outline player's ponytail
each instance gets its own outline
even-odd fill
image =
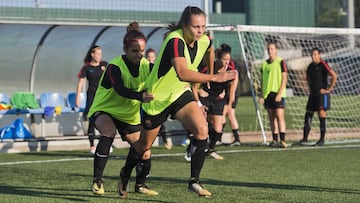
[[[169,24],[168,28],[171,32],[172,31],[182,28],[184,26],[190,25],[189,24],[191,20],[191,16],[194,15],[202,15],[206,16],[206,13],[199,8],[197,7],[191,6],[187,6],[182,13],[182,14],[178,23],[179,24],[171,23]]]
[[[123,44],[126,49],[132,42],[133,42],[140,39],[146,41],[146,37],[145,36],[140,29],[139,24],[136,22],[131,22],[127,27],[127,32],[125,36],[124,35]]]

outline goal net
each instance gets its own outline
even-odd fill
[[[264,108],[257,104],[260,93],[260,88],[261,74],[260,70],[262,61],[268,58],[266,47],[267,41],[276,41],[278,48],[278,56],[285,59],[288,69],[287,97],[285,110],[287,127],[287,133],[295,134],[301,139],[304,122],[304,118],[309,91],[308,85],[306,79],[306,71],[307,67],[311,61],[311,48],[318,47],[322,52],[321,56],[338,75],[338,79],[334,91],[331,96],[331,108],[327,113],[327,137],[336,134],[336,137],[348,137],[360,133],[360,30],[350,29],[310,28],[277,27],[259,26],[213,26],[208,29],[220,32],[233,32],[237,33],[237,43],[239,43],[241,56],[245,62],[248,76],[255,105],[258,112],[258,122],[264,138],[264,142],[266,142],[265,132],[270,130],[267,114]],[[311,134],[318,139],[319,135],[319,122],[316,112],[313,119]]]

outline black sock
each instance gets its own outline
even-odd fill
[[[278,139],[278,134],[274,133],[272,135],[273,141],[276,141],[277,143]]]
[[[281,141],[285,141],[285,132],[280,132],[280,139]]]
[[[123,175],[125,175],[128,179],[131,175],[132,169],[136,166],[142,156],[142,154],[138,153],[132,145],[129,150],[129,152],[126,160],[125,165],[123,168]]]
[[[136,168],[136,174],[137,172],[136,180],[136,184],[144,184],[146,180],[146,178],[149,174],[151,167],[151,159],[144,160],[142,159],[137,163]]]
[[[192,141],[191,152],[192,156],[191,157],[191,180],[195,181],[199,181],[200,172],[202,168],[206,155],[206,153],[208,149],[208,144],[207,140],[201,140],[193,139]]]
[[[89,122],[88,131],[89,132],[87,132],[90,145],[90,146],[94,146],[95,132],[95,126],[93,122]]]
[[[238,129],[232,129],[232,131],[234,138],[235,141],[240,142],[239,136],[238,133]]]
[[[323,141],[324,141],[325,137],[326,127],[326,118],[319,118],[320,122],[320,135],[321,133],[320,140]]]
[[[160,128],[159,133],[161,136],[164,144],[167,144],[167,136],[165,126],[163,123]]]
[[[222,132],[219,133],[212,129],[209,133],[210,142],[209,143],[209,147],[210,151],[214,151],[215,147],[217,141],[221,140]]]
[[[109,137],[101,136],[98,144],[96,150],[94,157],[94,178],[96,178],[98,180],[102,179],[104,169],[108,159],[109,153],[109,151],[114,139]]]
[[[190,141],[189,145],[187,146],[186,151],[187,154],[191,154],[191,149],[192,137],[189,137]]]
[[[310,112],[306,112],[304,120],[303,138],[303,141],[307,141],[308,140],[308,136],[311,128],[312,119],[313,115],[314,114]]]

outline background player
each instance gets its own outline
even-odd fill
[[[316,142],[315,146],[320,146],[324,145],[325,136],[326,128],[326,112],[330,107],[330,98],[329,93],[333,91],[337,78],[337,74],[330,68],[326,62],[321,59],[320,54],[320,48],[313,48],[311,52],[312,61],[309,65],[307,69],[307,81],[309,86],[310,92],[306,108],[306,112],[304,121],[304,125],[303,138],[300,142],[300,144],[306,144],[308,140],[308,137],[311,127],[312,118],[315,111],[317,111],[320,123],[320,139]],[[328,86],[328,75],[332,76],[330,86]]]

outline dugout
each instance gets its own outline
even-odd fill
[[[33,92],[38,99],[43,92],[56,92],[62,94],[65,98],[68,93],[76,91],[76,85],[78,80],[77,75],[83,64],[83,59],[88,49],[92,44],[96,44],[102,47],[103,51],[103,59],[109,61],[117,55],[123,54],[122,46],[127,24],[120,26],[91,26],[20,24],[0,24],[0,34],[1,38],[0,49],[0,92],[4,93],[10,97],[16,92]],[[27,114],[0,115],[0,128],[9,124],[17,118],[22,118],[28,129],[32,129],[33,134],[37,137],[51,137],[73,135],[83,135],[85,128],[82,123],[82,114],[77,112],[63,114],[48,118],[43,121],[41,115],[35,115],[34,124],[31,120],[31,115]],[[147,46],[159,51],[166,28],[157,27],[143,26],[141,28],[148,40]],[[171,125],[177,129],[182,127],[177,125]]]

